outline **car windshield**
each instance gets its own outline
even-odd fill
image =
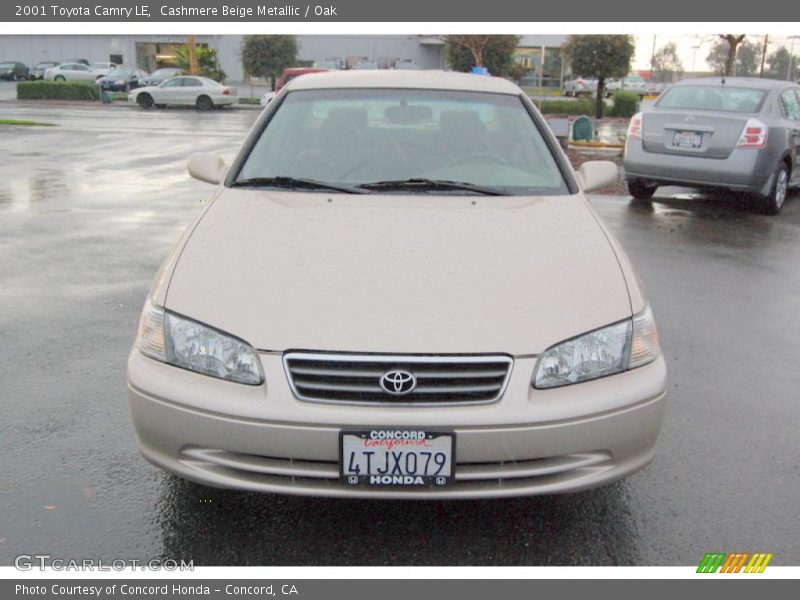
[[[759,111],[766,94],[766,90],[737,87],[703,85],[691,86],[675,86],[666,91],[655,105],[661,108],[672,108],[694,110],[707,110],[754,113]]]
[[[129,69],[112,69],[107,76],[112,77],[127,77],[131,75],[132,71]]]
[[[374,89],[297,90],[287,95],[252,148],[235,181],[270,179],[278,177],[304,179],[349,187],[382,182],[406,182],[413,179],[406,193],[442,193],[443,187],[422,185],[420,180],[467,184],[500,190],[507,194],[532,195],[569,193],[556,161],[521,99],[512,95],[458,91]]]
[[[158,69],[151,74],[152,77],[171,77],[178,74],[178,71],[174,69]]]
[[[15,67],[15,64],[13,63],[0,63],[0,69],[10,69]]]

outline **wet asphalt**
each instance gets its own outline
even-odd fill
[[[213,490],[184,482],[160,471],[139,457],[127,408],[125,366],[142,303],[155,270],[213,189],[186,176],[185,159],[193,151],[213,151],[232,156],[258,111],[241,109],[199,114],[191,110],[142,111],[122,106],[60,107],[0,102],[0,118],[34,119],[58,124],[51,128],[0,128],[0,565],[9,565],[17,554],[47,554],[60,558],[193,559],[196,565],[697,565],[707,551],[773,552],[773,565],[800,564],[800,472],[798,465],[800,322],[800,198],[792,197],[778,218],[754,214],[746,201],[726,195],[709,196],[675,188],[661,189],[653,204],[633,205],[627,197],[592,196],[591,204],[621,240],[644,280],[658,321],[669,370],[669,403],[656,458],[646,470],[611,486],[578,494],[495,501],[441,502],[389,502],[312,499]]]

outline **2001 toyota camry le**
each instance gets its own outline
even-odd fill
[[[220,187],[162,266],[146,300],[128,369],[129,398],[140,450],[149,461],[180,476],[212,486],[307,495],[396,498],[459,498],[526,495],[580,490],[610,482],[644,467],[652,458],[663,414],[666,372],[653,317],[637,275],[616,240],[589,207],[583,193],[613,183],[618,173],[612,162],[587,162],[574,173],[535,106],[517,86],[500,78],[429,71],[349,71],[303,76],[289,83],[259,117],[231,167],[212,155],[192,155],[188,172]]]

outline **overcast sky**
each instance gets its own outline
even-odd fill
[[[679,56],[683,63],[684,71],[700,71],[710,69],[704,60],[717,40],[716,35],[683,35],[666,33],[668,34],[656,34],[655,44],[656,50],[670,42],[675,42],[677,47]],[[653,46],[653,35],[636,35],[636,55],[634,61],[634,70],[649,70]],[[800,55],[800,39],[792,39],[785,35],[770,35],[768,41],[768,55],[782,45],[791,50],[793,41],[795,56]],[[764,44],[764,35],[749,35],[747,39],[758,44]]]

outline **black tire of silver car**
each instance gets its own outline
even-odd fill
[[[146,93],[142,93],[137,96],[137,103],[141,109],[147,110],[151,109],[154,105],[153,99],[150,95]]]
[[[212,109],[214,105],[210,97],[204,95],[197,98],[196,102],[196,106],[197,110],[203,111],[207,111]]]
[[[776,172],[772,189],[770,194],[766,198],[762,198],[762,208],[765,213],[771,215],[777,215],[781,210],[786,198],[788,191],[788,184],[790,175],[788,166],[785,163],[781,162]]]
[[[633,198],[637,200],[650,200],[658,187],[654,185],[647,185],[642,179],[635,179],[627,181],[628,191]]]
[[[62,75],[56,75],[54,78],[55,81],[65,81],[65,77]]]

